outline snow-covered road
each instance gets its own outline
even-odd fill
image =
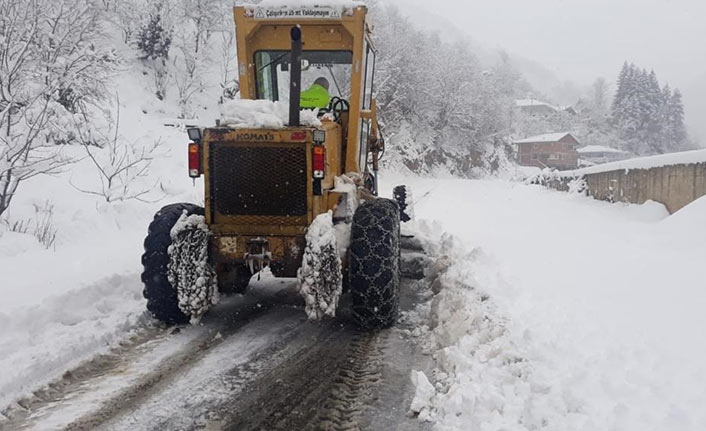
[[[415,207],[417,218],[438,221],[438,230],[454,234],[454,245],[446,248],[456,263],[451,291],[441,295],[441,319],[455,322],[432,331],[443,349],[439,357],[444,388],[434,401],[439,429],[666,430],[706,430],[706,337],[702,334],[706,325],[706,264],[706,200],[702,199],[670,217],[660,204],[649,203],[642,206],[604,203],[584,197],[511,182],[390,178],[411,184],[417,203]],[[478,314],[495,323],[484,325],[473,321]],[[500,351],[505,360],[491,365]],[[506,369],[513,360],[519,365]]]
[[[428,425],[407,417],[406,412],[415,391],[409,377],[410,370],[431,366],[410,332],[414,324],[403,318],[397,328],[377,334],[356,331],[344,304],[337,319],[318,323],[308,323],[294,281],[268,278],[254,284],[249,294],[229,297],[206,315],[201,325],[172,328],[153,326],[134,328],[120,344],[66,372],[64,376],[4,412],[0,430],[63,430],[268,429],[320,429],[321,423],[333,430],[377,424],[385,429],[414,430],[427,429]],[[411,310],[428,290],[425,283],[404,279],[403,310]]]

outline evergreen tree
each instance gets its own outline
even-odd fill
[[[630,80],[629,76],[632,70],[632,65],[628,65],[627,60],[623,65],[618,78],[616,92],[612,106],[613,117],[619,117],[621,114],[622,104],[626,97],[628,91],[629,81]]]
[[[611,110],[612,124],[617,130],[618,135],[625,143],[624,149],[638,155],[655,154],[673,151],[678,151],[684,149],[688,140],[683,122],[684,112],[680,94],[677,89],[673,93],[669,86],[661,88],[655,72],[637,68],[634,64],[625,62],[618,77],[618,86]]]
[[[686,149],[688,146],[688,139],[684,123],[684,111],[681,92],[676,88],[673,93],[666,103],[666,125],[668,142],[672,151],[677,151]]]
[[[171,44],[171,37],[167,31],[163,27],[161,22],[162,18],[159,9],[151,14],[149,21],[140,28],[137,40],[137,46],[142,53],[141,59],[146,60],[156,60],[160,59],[165,60],[168,58],[169,49]]]

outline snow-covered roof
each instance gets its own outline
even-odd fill
[[[543,143],[556,142],[571,134],[568,132],[562,132],[560,133],[552,133],[534,136],[519,140],[512,142],[516,144],[537,143]]]
[[[577,152],[582,153],[626,153],[625,151],[617,149],[611,147],[596,145],[587,145],[589,146],[582,147],[577,149]]]
[[[534,99],[518,99],[520,100],[515,100],[515,105],[518,107],[544,106],[550,108],[554,110],[558,110],[560,109],[555,106],[550,104],[549,103]]]

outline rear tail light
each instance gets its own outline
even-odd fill
[[[200,177],[202,173],[201,166],[201,148],[199,144],[195,143],[190,143],[188,146],[188,163],[189,175],[191,178],[195,178]]]
[[[317,145],[313,147],[313,157],[312,162],[313,174],[313,178],[318,179],[323,179],[325,176],[325,171],[326,151],[324,145]]]

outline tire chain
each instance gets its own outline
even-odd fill
[[[210,307],[219,301],[219,294],[216,273],[208,260],[208,243],[211,232],[193,224],[189,224],[174,238],[168,252],[170,259],[167,268],[167,278],[172,287],[177,290],[178,305],[181,312],[190,317],[198,320]],[[183,217],[189,217],[185,210]],[[201,287],[199,283],[205,284]]]
[[[352,314],[358,325],[365,329],[377,329],[391,326],[396,319],[398,311],[400,277],[399,208],[396,202],[388,199],[375,199],[360,206],[355,213],[351,233],[349,282],[352,299]]]
[[[148,229],[148,234],[144,242],[145,251],[142,257],[142,262],[144,269],[141,278],[144,284],[143,295],[147,301],[147,307],[154,317],[168,324],[178,324],[188,322],[189,318],[179,309],[178,304],[177,292],[170,283],[167,277],[167,266],[170,260],[167,250],[172,242],[170,233],[173,226],[185,211],[189,214],[204,215],[204,209],[195,205],[186,203],[166,205],[156,214]]]

